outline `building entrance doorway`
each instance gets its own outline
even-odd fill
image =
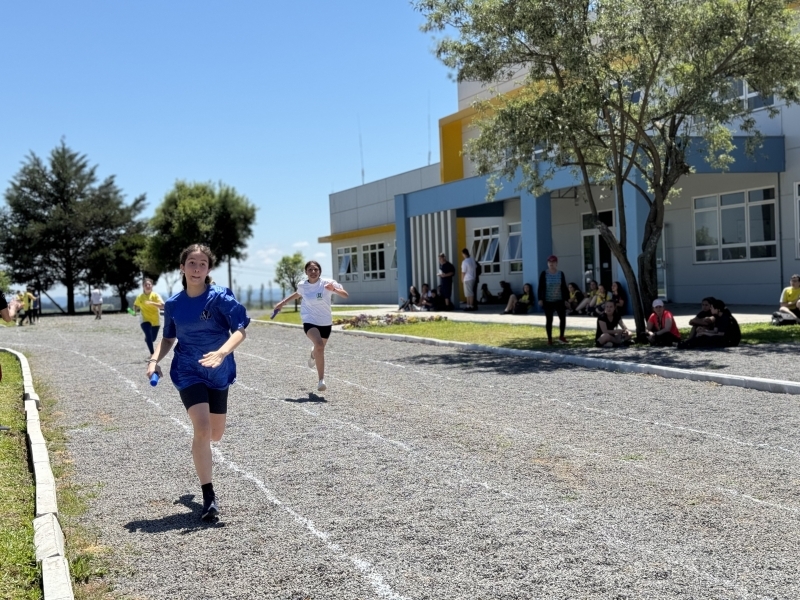
[[[612,255],[610,248],[600,235],[599,231],[595,228],[593,219],[591,214],[583,214],[582,219],[582,230],[583,282],[584,289],[588,290],[590,281],[595,280],[604,286],[606,290],[610,291],[613,280]],[[599,220],[610,228],[614,228],[614,210],[598,212]]]

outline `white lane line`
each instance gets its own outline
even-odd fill
[[[385,580],[383,575],[375,569],[371,563],[357,556],[349,554],[338,544],[330,541],[330,534],[315,527],[313,521],[297,512],[280,499],[257,477],[228,459],[216,448],[212,447],[212,451],[219,463],[223,464],[229,469],[255,484],[272,504],[282,509],[292,517],[294,521],[301,525],[326,545],[328,549],[339,557],[348,560],[365,577],[378,597],[388,600],[410,600],[408,597],[395,593]],[[132,392],[140,396],[148,403],[155,407],[172,421],[181,427],[190,436],[194,435],[192,429],[188,424],[173,416],[157,402],[143,393],[135,382],[129,379],[115,368],[94,357],[72,350],[75,354],[93,361],[115,373],[119,379],[130,387]]]
[[[659,475],[672,478],[686,486],[702,489],[704,485],[676,474],[670,474],[629,461],[625,461],[618,458],[596,453],[561,442],[558,443],[563,447],[569,448],[574,451],[606,460],[616,462],[642,470],[646,470]],[[716,486],[710,488],[704,486],[708,489],[713,489],[733,498],[742,499],[788,512],[799,513],[800,509],[795,508],[778,503],[758,499],[748,494]],[[360,384],[337,378],[341,382],[363,390],[370,393],[379,395],[409,403],[408,399],[398,397]],[[533,437],[525,432],[521,432],[504,424],[487,419],[482,419],[475,422],[485,426],[514,432],[526,437]],[[437,412],[454,416],[462,416],[458,412],[445,410],[412,400],[413,403]],[[569,405],[574,408],[573,404],[551,398],[548,401]],[[258,355],[248,354],[252,357],[272,362],[272,360]],[[493,491],[501,492],[504,490],[497,489]],[[743,445],[747,445],[746,441]]]
[[[623,419],[642,424],[689,432],[730,442],[737,445],[759,449],[774,449],[783,452],[795,455],[800,455],[800,452],[767,443],[756,443],[744,441],[720,434],[687,426],[676,425],[671,423],[646,419],[641,419],[618,413],[585,405],[577,405],[571,402],[548,397],[548,400],[568,406],[581,408],[587,411],[605,415],[611,417]]]

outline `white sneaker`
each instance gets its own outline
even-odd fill
[[[317,389],[319,392],[323,392],[326,391],[327,387],[325,383],[324,379],[323,379],[319,381]]]
[[[315,368],[316,366],[316,361],[314,357],[312,352],[307,362],[308,367],[311,368]]]

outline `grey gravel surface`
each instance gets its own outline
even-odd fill
[[[800,549],[800,406],[797,397],[701,383],[559,366],[540,361],[333,333],[327,354],[329,391],[317,395],[315,374],[304,365],[309,347],[300,329],[254,324],[237,354],[239,381],[230,392],[228,430],[215,451],[215,485],[221,500],[221,521],[211,526],[199,522],[199,489],[190,456],[190,425],[177,393],[166,380],[152,389],[145,378],[145,346],[134,318],[114,314],[97,321],[87,318],[50,318],[35,326],[4,330],[4,344],[27,353],[35,376],[56,395],[78,481],[97,492],[83,520],[113,552],[118,592],[136,599],[288,599],[771,598],[800,598],[797,557]]]
[[[681,350],[674,348],[652,348],[646,345],[637,345],[625,348],[606,349],[595,348],[574,350],[557,348],[557,351],[623,361],[644,363],[668,367],[725,373],[734,375],[800,382],[800,372],[797,365],[797,356],[800,349],[796,344],[761,344],[759,345],[743,345],[733,348]]]

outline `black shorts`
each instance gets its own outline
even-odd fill
[[[308,333],[310,329],[315,328],[319,331],[320,335],[323,339],[327,339],[330,337],[332,330],[332,325],[322,326],[310,323],[304,323],[303,325],[305,333]]]
[[[201,383],[197,383],[178,391],[182,401],[187,410],[192,406],[202,403],[208,403],[210,413],[215,414],[227,414],[227,408],[228,388],[221,390],[211,389]]]

